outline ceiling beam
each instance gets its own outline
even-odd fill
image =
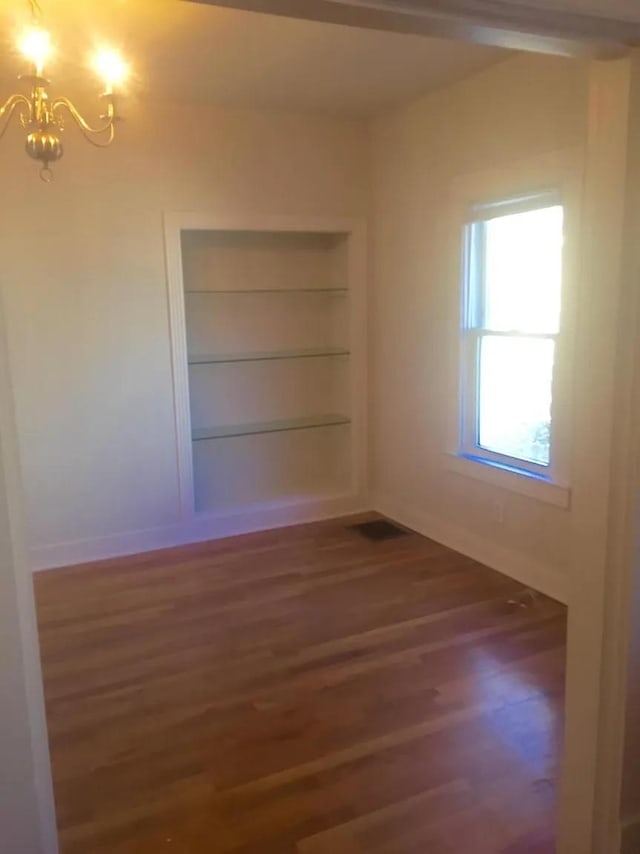
[[[474,42],[507,48],[565,55],[607,58],[623,55],[632,46],[640,44],[640,20],[633,22],[577,11],[551,8],[551,3],[541,4],[535,0],[193,0],[205,4],[350,26]]]

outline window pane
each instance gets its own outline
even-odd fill
[[[563,227],[563,208],[559,205],[536,210],[485,220],[485,301],[484,322],[487,329],[500,331],[540,332],[556,333],[559,327],[561,296]]]
[[[552,377],[555,345],[554,340],[489,336],[482,337],[480,347],[480,386],[479,391],[478,444],[486,450],[548,466],[550,459],[550,420]]]

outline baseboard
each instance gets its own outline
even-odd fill
[[[459,527],[421,512],[388,495],[378,495],[373,502],[366,502],[362,496],[345,495],[321,499],[311,498],[271,503],[224,514],[198,516],[185,522],[164,527],[123,533],[105,537],[60,543],[30,549],[32,571],[41,571],[188,544],[363,512],[373,509],[414,530],[564,603],[568,602],[568,581],[562,574],[554,572],[542,564],[511,550],[498,546]]]
[[[122,533],[100,538],[79,540],[32,548],[30,554],[32,571],[41,571],[210,540],[337,517],[366,511],[370,509],[362,496],[344,495],[319,499],[314,497],[261,504],[224,514],[200,515],[184,522],[163,527]]]
[[[559,572],[555,572],[539,562],[505,547],[499,546],[460,527],[417,510],[392,496],[379,494],[373,497],[373,509],[407,527],[522,583],[558,601],[568,604],[569,594],[568,578]]]
[[[621,830],[621,843],[620,854],[638,854],[640,851],[640,815],[637,815],[623,822]]]

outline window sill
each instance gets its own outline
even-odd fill
[[[533,499],[565,509],[570,508],[571,494],[570,488],[525,471],[519,471],[482,459],[448,452],[445,456],[447,468],[459,475],[483,481],[496,487],[521,494]]]

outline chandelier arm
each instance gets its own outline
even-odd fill
[[[52,112],[55,113],[61,108],[66,108],[87,140],[96,147],[107,147],[113,142],[115,134],[115,118],[112,105],[109,105],[108,114],[102,127],[93,127],[87,122],[69,99],[65,97],[58,97],[52,104]],[[96,138],[104,135],[107,134],[106,139],[100,139]]]
[[[11,122],[11,119],[16,108],[21,104],[27,107],[31,114],[32,107],[31,103],[27,97],[21,94],[12,94],[0,108],[0,123],[4,120],[4,124],[0,130],[0,139],[4,136]]]

